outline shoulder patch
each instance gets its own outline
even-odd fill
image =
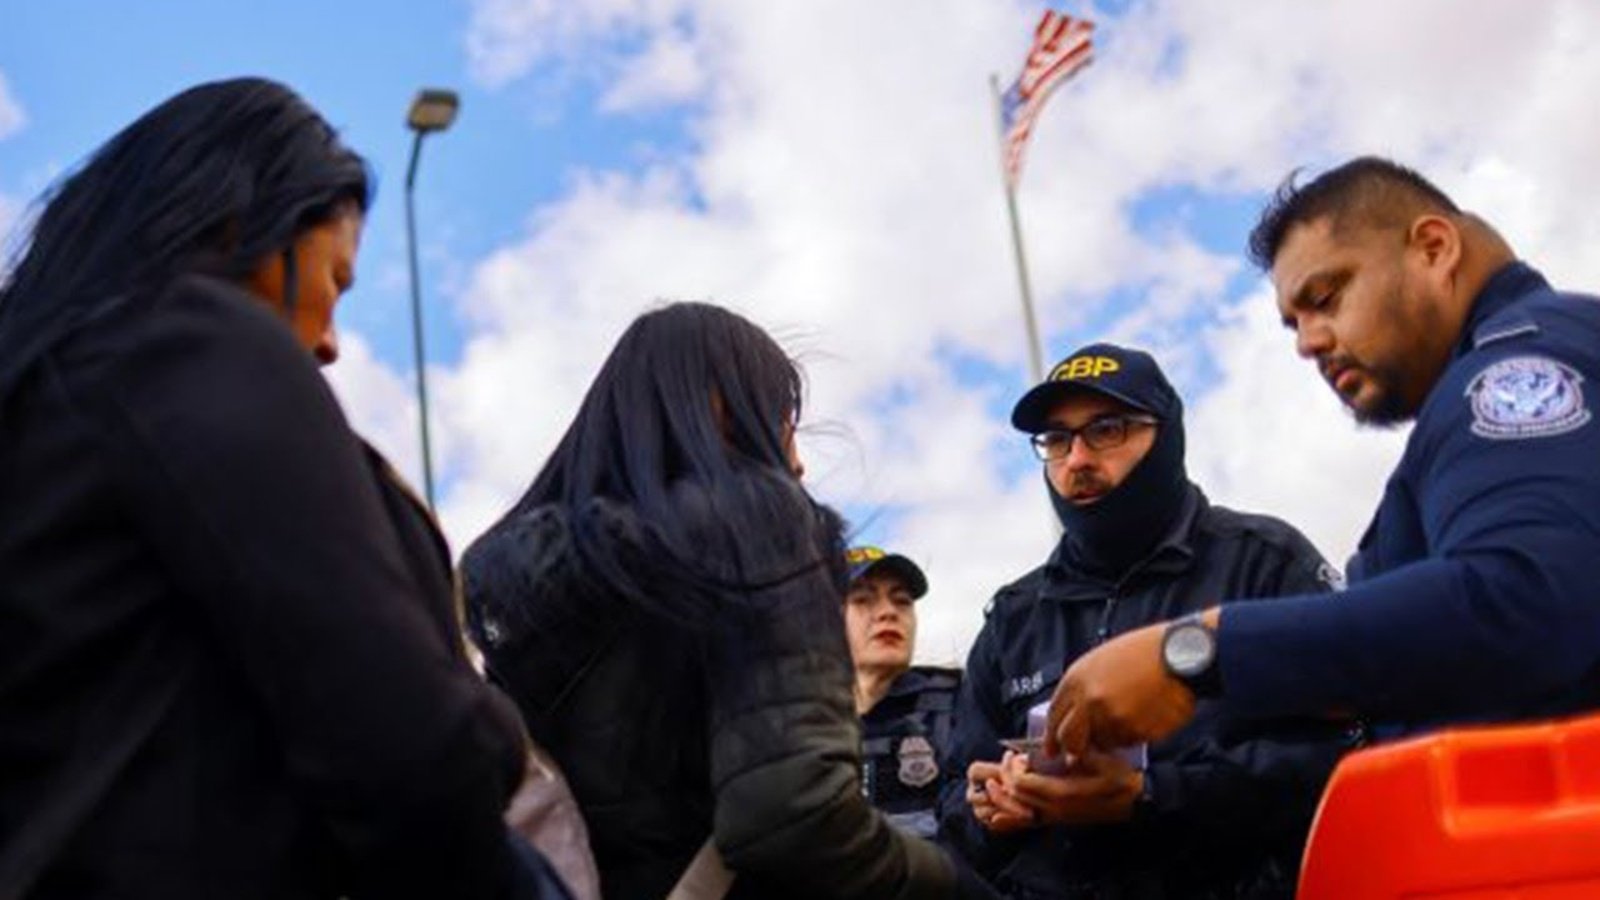
[[[1474,416],[1470,431],[1479,436],[1490,439],[1519,439],[1552,436],[1570,432],[1586,424],[1592,418],[1582,395],[1582,376],[1569,366],[1543,356],[1518,356],[1495,362],[1473,377],[1465,390]]]

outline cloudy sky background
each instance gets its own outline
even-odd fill
[[[418,192],[441,515],[458,550],[512,502],[553,445],[610,345],[629,320],[661,299],[716,299],[768,327],[805,363],[811,390],[801,443],[813,491],[847,511],[865,539],[906,552],[925,566],[934,587],[922,607],[922,659],[961,660],[991,592],[1044,558],[1054,538],[1038,467],[1005,418],[1028,376],[1000,182],[988,74],[1014,77],[1043,4],[1029,0],[443,0],[411,4],[286,2],[267,7],[169,0],[135,12],[110,1],[64,0],[12,8],[0,38],[0,231],[17,232],[31,197],[117,128],[176,89],[203,79],[254,72],[299,88],[376,164],[382,183],[360,261],[360,284],[341,309],[344,359],[328,373],[356,424],[410,473],[418,470],[405,272],[402,179],[410,140],[400,121],[413,89],[425,83],[459,88],[464,110],[454,130],[427,141]],[[1565,287],[1599,287],[1600,120],[1591,93],[1600,80],[1600,6],[1584,2],[1397,0],[1310,4],[1169,0],[1056,5],[1097,20],[1097,61],[1046,105],[1027,155],[1020,204],[1048,358],[1098,338],[1139,344],[1156,352],[1189,404],[1189,471],[1217,503],[1278,514],[1299,526],[1337,563],[1352,551],[1405,435],[1358,431],[1279,327],[1264,281],[1241,256],[1244,237],[1268,191],[1295,165],[1317,169],[1367,151],[1407,160],[1501,227],[1519,251]]]

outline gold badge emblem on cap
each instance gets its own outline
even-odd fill
[[[852,565],[878,560],[884,558],[886,554],[881,548],[867,546],[847,549],[846,556],[847,564]]]

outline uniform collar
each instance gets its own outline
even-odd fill
[[[879,702],[894,697],[915,693],[921,690],[926,679],[925,675],[914,667],[906,670],[894,680]]]
[[[940,675],[950,676],[951,671],[933,666],[919,665],[910,667],[893,681],[883,698],[919,693],[926,689]]]
[[[935,685],[934,677],[941,671],[935,667],[913,666],[898,676],[873,706],[861,715],[862,720],[879,721],[886,717],[892,718],[902,715],[908,710],[908,704],[916,700],[926,691]]]
[[[1486,325],[1500,314],[1517,305],[1535,292],[1551,290],[1548,281],[1536,270],[1521,261],[1513,261],[1504,265],[1491,276],[1474,299],[1455,351],[1456,358],[1464,355],[1480,345],[1495,338],[1501,327],[1513,331],[1533,326],[1532,320],[1522,321],[1494,321],[1492,325]]]
[[[1060,542],[1046,564],[1045,581],[1042,592],[1045,596],[1063,601],[1104,600],[1107,588],[1119,592],[1136,580],[1153,575],[1176,575],[1188,570],[1194,558],[1194,534],[1199,518],[1209,506],[1209,502],[1199,487],[1190,482],[1179,513],[1172,525],[1148,555],[1132,566],[1113,582],[1083,572],[1072,566]]]

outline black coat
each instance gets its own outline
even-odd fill
[[[49,858],[30,898],[173,898],[495,897],[504,889],[508,860],[499,813],[520,772],[522,735],[514,708],[472,672],[456,627],[448,555],[432,521],[377,457],[354,436],[310,357],[265,305],[222,281],[188,277],[156,295],[125,299],[67,333],[0,389],[0,859],[35,841]]]
[[[1231,600],[1328,589],[1336,575],[1304,537],[1280,520],[1210,505],[1193,485],[1177,522],[1152,553],[1114,584],[1073,569],[1059,548],[1048,563],[996,593],[970,655],[957,706],[955,736],[945,764],[941,803],[941,834],[1005,889],[1025,898],[1175,898],[1292,897],[1300,850],[1325,779],[1360,731],[1322,720],[1251,721],[1231,718],[1217,701],[1201,701],[1190,725],[1149,749],[1148,797],[1142,799],[1129,823],[1073,828],[1055,826],[998,838],[981,829],[964,798],[968,763],[1001,758],[1000,739],[1025,735],[1029,708],[1048,701],[1067,665],[1111,636]]]
[[[954,866],[934,846],[893,829],[861,794],[860,733],[851,695],[852,675],[840,611],[840,587],[820,566],[805,523],[817,517],[804,493],[774,476],[749,473],[764,509],[793,527],[796,547],[775,549],[776,566],[769,573],[738,571],[740,508],[708,500],[700,487],[682,483],[674,492],[681,510],[698,523],[705,564],[724,582],[762,585],[719,606],[712,622],[687,621],[702,599],[652,581],[654,611],[603,584],[575,547],[569,513],[549,505],[508,518],[473,545],[462,560],[470,624],[486,655],[490,673],[518,700],[533,735],[562,765],[585,815],[607,900],[657,900],[667,894],[701,844],[711,835],[735,876],[733,898],[942,898],[959,896]],[[599,528],[622,543],[644,545],[643,526],[629,509],[617,508]]]

